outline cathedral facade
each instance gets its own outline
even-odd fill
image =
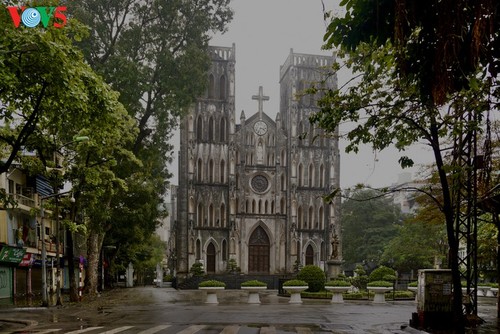
[[[270,275],[291,273],[300,265],[315,264],[336,277],[335,267],[340,264],[341,244],[339,220],[340,198],[328,203],[322,197],[339,187],[339,165],[338,136],[324,136],[323,132],[310,126],[308,118],[316,109],[313,96],[297,96],[309,83],[325,80],[325,69],[334,61],[333,57],[290,53],[280,69],[280,108],[274,120],[264,112],[264,102],[270,98],[265,96],[261,86],[253,97],[257,106],[252,112],[242,111],[237,122],[235,106],[235,45],[231,47],[210,47],[212,63],[208,76],[208,88],[205,95],[199,98],[181,124],[181,138],[179,156],[179,184],[172,197],[176,209],[175,234],[176,271],[180,277],[187,275],[193,263],[202,262],[205,272],[217,274],[225,273],[230,259],[234,260],[244,274]],[[336,77],[332,76],[324,83],[336,89]]]

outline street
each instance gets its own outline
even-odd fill
[[[174,333],[190,334],[199,333],[249,334],[254,333],[335,333],[339,334],[370,333],[417,333],[420,331],[405,327],[416,308],[414,301],[399,301],[376,305],[366,301],[347,301],[343,304],[331,304],[329,300],[314,300],[304,299],[301,305],[289,305],[287,297],[279,297],[274,289],[261,294],[262,305],[251,305],[246,303],[247,293],[240,290],[231,290],[219,291],[219,305],[209,305],[204,303],[204,292],[196,290],[181,290],[147,287],[137,287],[128,289],[117,289],[105,292],[103,296],[93,301],[76,304],[67,303],[62,307],[19,309],[3,309],[0,318],[20,321],[30,320],[23,325],[10,322],[9,327],[1,327],[0,333],[87,333],[91,334],[136,333],[150,334],[157,333],[169,334]],[[496,333],[496,329],[486,327],[475,333]],[[487,310],[488,314],[494,311],[495,304],[490,302]]]

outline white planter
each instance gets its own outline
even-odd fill
[[[202,290],[203,290],[207,292],[206,300],[205,303],[210,304],[218,304],[217,291],[219,290],[223,290],[226,288],[222,287],[200,287],[197,289]]]
[[[263,287],[253,286],[246,286],[248,287],[243,286],[242,285],[241,290],[245,290],[248,291],[248,303],[251,304],[259,304],[261,303],[260,300],[259,292],[267,290],[267,287],[261,286]]]
[[[390,291],[394,288],[390,287],[368,287],[368,291],[370,292],[370,291],[374,293],[374,296],[373,303],[385,303],[385,293]]]
[[[331,303],[344,303],[343,296],[342,294],[350,289],[350,287],[346,286],[325,286],[325,289],[332,292],[332,296]]]
[[[418,288],[419,287],[408,287],[407,289],[415,294],[415,302],[419,302],[417,300],[418,292],[417,294]]]
[[[490,296],[490,293],[492,297],[496,297],[498,293],[498,288],[493,288],[492,286],[488,292],[488,296]]]
[[[301,296],[301,292],[302,292],[308,289],[308,286],[283,286],[283,289],[290,293],[290,298],[289,303],[292,304],[300,304],[302,303]]]
[[[487,286],[479,286],[477,287],[478,295],[479,296],[488,296],[488,292],[490,291],[491,287]]]

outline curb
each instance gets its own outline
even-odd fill
[[[22,324],[28,327],[38,325],[38,322],[33,320],[20,319],[10,318],[0,318],[0,322],[13,323]]]
[[[421,330],[419,330],[408,325],[403,325],[402,327],[401,325],[401,330],[408,333],[413,334],[426,334],[429,333]]]

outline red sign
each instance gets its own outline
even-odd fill
[[[20,267],[28,267],[32,265],[33,263],[34,258],[32,253],[26,253],[23,257],[20,263],[19,264]]]

